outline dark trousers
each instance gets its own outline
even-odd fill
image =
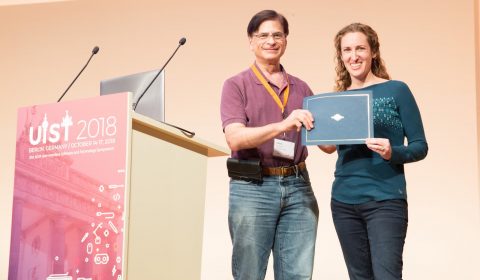
[[[408,223],[408,206],[406,201],[402,199],[395,200],[375,201],[355,205],[342,203],[333,199],[331,201],[331,207],[334,224],[341,246],[348,271],[351,280],[394,280],[402,279],[402,272],[403,262],[402,257]]]

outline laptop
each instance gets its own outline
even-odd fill
[[[132,110],[135,103],[137,103],[138,99],[158,73],[159,69],[149,71],[102,80],[100,83],[100,95],[113,94],[123,92],[132,92]],[[135,112],[144,115],[160,122],[165,122],[165,82],[165,71],[162,71],[144,95],[137,105]]]

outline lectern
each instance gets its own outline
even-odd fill
[[[227,155],[228,150],[197,138],[189,138],[173,128],[130,111],[130,94],[124,93],[68,102],[19,108],[9,272],[9,280],[32,279],[62,280],[129,279],[200,279],[207,158]]]

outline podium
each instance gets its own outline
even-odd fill
[[[206,178],[208,157],[227,156],[230,151],[197,138],[190,138],[173,128],[130,111],[130,94],[124,93],[69,102],[20,108],[18,112],[18,124],[13,212],[9,270],[9,280],[32,279],[82,280],[105,279],[200,279]]]
[[[130,231],[128,235],[128,263],[127,267],[128,279],[200,279],[206,175],[208,157],[221,156],[227,155],[228,150],[214,146],[201,140],[187,138],[173,128],[136,114],[133,116],[132,145],[131,176],[130,180],[131,186],[129,219]]]

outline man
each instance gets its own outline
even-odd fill
[[[247,28],[250,47],[255,56],[255,61],[250,68],[225,81],[222,94],[221,107],[222,124],[227,142],[237,165],[260,161],[263,179],[249,178],[249,174],[233,176],[230,182],[229,213],[229,227],[233,245],[232,264],[232,273],[235,279],[264,279],[270,252],[273,251],[275,279],[312,279],[315,243],[318,220],[318,205],[311,186],[305,163],[307,148],[301,144],[300,128],[303,126],[309,130],[313,128],[313,116],[308,110],[301,110],[304,97],[311,96],[312,92],[305,82],[287,73],[280,63],[280,59],[285,51],[289,32],[288,23],[284,16],[272,10],[264,10],[253,16]]]

